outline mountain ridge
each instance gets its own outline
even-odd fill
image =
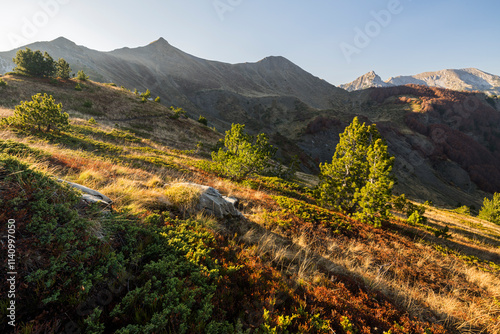
[[[100,82],[114,82],[118,84],[143,90],[149,89],[167,100],[174,95],[183,95],[198,90],[228,90],[234,93],[252,96],[285,96],[292,95],[317,108],[324,108],[329,107],[329,102],[323,95],[342,94],[342,90],[312,75],[282,56],[268,56],[258,61],[232,64],[200,58],[184,52],[173,46],[162,37],[144,46],[133,48],[127,47],[104,52],[94,50],[78,45],[62,36],[52,41],[32,43],[26,46],[31,48],[49,52],[54,58],[64,58],[69,62],[74,71],[83,70],[93,79]],[[6,73],[12,70],[14,66],[12,59],[17,51],[24,47],[5,52],[0,52],[0,72]],[[315,87],[309,88],[290,84],[282,91],[276,81],[291,81],[300,78],[310,85],[314,83]],[[174,93],[171,88],[166,92],[162,92],[161,86],[164,81],[168,81],[175,86],[183,88],[181,92]],[[134,80],[126,80],[127,70],[133,73],[138,70],[142,73],[147,72]],[[179,104],[179,100],[185,103],[186,97],[172,99],[172,104]],[[196,85],[184,85],[183,81],[194,79]],[[152,76],[159,77],[159,80],[152,80]],[[195,105],[191,105],[190,108],[197,109]],[[274,76],[281,74],[278,79]]]

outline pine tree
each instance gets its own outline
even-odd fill
[[[241,180],[247,176],[256,173],[260,173],[271,166],[270,159],[274,156],[276,149],[269,143],[266,135],[262,133],[256,136],[252,136],[244,132],[245,125],[237,124],[232,124],[231,130],[227,131],[224,142],[224,147],[212,153],[212,159],[219,164],[222,172],[234,180]]]
[[[204,116],[200,115],[198,121],[200,123],[206,126],[208,125],[208,121]]]
[[[40,50],[34,51],[28,48],[24,50],[18,50],[14,59],[13,57],[13,61],[16,65],[13,71],[21,74],[36,77],[51,77],[55,74],[56,70],[56,64],[52,57],[46,52],[43,54]]]
[[[79,70],[76,77],[78,79],[76,80],[85,81],[89,79],[89,76],[86,75],[83,70]]]
[[[66,80],[70,78],[71,69],[69,63],[64,60],[63,58],[59,58],[59,59],[56,65],[57,69],[57,76],[61,78]]]
[[[42,77],[49,77],[49,78],[54,76],[57,70],[56,65],[56,63],[50,55],[46,52],[45,52],[43,56],[42,67],[40,75]]]
[[[54,98],[50,95],[38,93],[32,97],[32,101],[24,101],[20,104],[16,106],[13,118],[13,123],[21,127],[27,127],[29,128],[36,127],[40,130],[50,131],[51,130],[66,130],[69,126],[69,115],[62,111],[62,104],[56,104]]]
[[[360,212],[356,215],[359,219],[365,222],[369,222],[376,226],[380,226],[382,221],[387,219],[390,212],[391,205],[389,203],[394,183],[391,173],[394,161],[394,157],[390,157],[387,151],[387,146],[383,143],[382,139],[377,139],[374,144],[369,147],[366,158],[369,170],[367,182],[363,188],[354,196],[360,208]]]
[[[394,182],[390,175],[394,159],[387,154],[387,146],[381,138],[375,125],[367,126],[356,117],[340,136],[340,140],[331,162],[320,164],[321,171],[320,175],[321,181],[318,187],[318,192],[322,204],[349,214],[355,214],[363,220],[379,225],[381,220],[387,217],[388,203]]]
[[[483,205],[479,213],[478,217],[482,219],[484,219],[496,224],[500,225],[500,193],[495,193],[492,199],[490,201],[488,198],[484,198]]]
[[[348,213],[353,213],[356,209],[355,194],[359,192],[366,182],[368,175],[368,167],[366,159],[368,148],[372,141],[380,137],[375,126],[368,126],[360,123],[357,116],[340,136],[340,140],[333,157],[331,164],[325,163],[320,165],[321,172],[320,174],[321,182],[319,186],[321,200],[324,204]]]

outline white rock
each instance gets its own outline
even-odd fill
[[[100,201],[105,203],[108,205],[113,203],[113,201],[109,198],[101,193],[89,188],[82,185],[67,181],[66,180],[58,179],[59,182],[63,182],[69,184],[70,186],[83,192],[84,194],[81,198],[85,200],[92,203]]]
[[[201,211],[213,216],[221,218],[228,217],[236,217],[241,216],[241,213],[234,207],[238,200],[234,198],[223,196],[215,188],[203,185],[192,183],[179,183],[175,185],[180,185],[188,187],[192,187],[196,188],[200,190],[200,195],[198,204],[196,206],[196,210]]]

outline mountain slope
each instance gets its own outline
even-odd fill
[[[314,76],[282,57],[268,57],[256,63],[232,64],[206,60],[190,55],[172,46],[162,38],[144,47],[119,49],[109,52],[101,52],[82,47],[62,37],[50,42],[40,42],[26,45],[34,50],[48,51],[54,58],[64,57],[75,71],[82,69],[95,80],[103,82],[111,82],[144,91],[148,89],[170,103],[177,104],[191,102],[192,108],[198,109],[193,97],[198,93],[211,90],[228,92],[252,98],[275,96],[280,97],[294,97],[315,108],[328,108],[335,95],[342,94],[342,90]],[[18,49],[7,52],[0,53],[0,65],[4,73],[13,68],[12,59]]]
[[[492,95],[500,95],[500,76],[490,74],[474,68],[468,68],[464,69],[449,69],[432,72],[426,72],[410,76],[402,76],[392,77],[387,80],[383,81],[373,71],[366,74],[347,84],[339,86],[349,91],[359,90],[374,87],[379,87],[400,86],[410,84],[425,85],[425,86],[442,88],[459,91],[480,91]]]
[[[198,118],[200,114],[207,118],[210,126],[214,126],[221,131],[229,129],[232,123],[246,124],[249,131],[254,133],[263,132],[273,135],[279,132],[289,139],[302,121],[309,118],[317,109],[344,108],[343,103],[348,98],[346,92],[314,76],[282,57],[267,57],[256,63],[230,64],[202,59],[188,54],[174,47],[162,38],[146,46],[135,48],[124,48],[108,52],[101,52],[82,47],[62,37],[50,42],[39,42],[27,46],[32,49],[46,51],[55,58],[63,57],[68,61],[75,72],[82,69],[94,80],[102,82],[110,82],[132,89],[136,88],[140,91],[150,90],[154,96],[159,95],[164,105],[182,106],[192,118]],[[300,152],[280,152],[286,160],[290,160],[290,154],[302,154],[307,171],[317,171],[312,158]],[[17,50],[0,53],[3,63],[10,63],[4,70],[12,69],[13,65],[11,61]]]
[[[15,237],[15,264],[16,269],[15,328],[10,327],[6,306],[1,311],[0,332],[38,333],[85,332],[183,332],[189,334],[216,333],[354,333],[434,334],[479,332],[496,333],[500,330],[500,310],[498,306],[500,262],[500,227],[471,216],[425,206],[427,221],[415,225],[395,217],[382,228],[376,228],[317,205],[310,189],[296,183],[275,178],[256,176],[239,183],[217,175],[206,158],[209,148],[221,135],[191,119],[171,119],[172,111],[152,101],[143,102],[130,91],[90,81],[80,83],[82,91],[74,90],[76,80],[56,82],[8,75],[1,78],[8,84],[0,88],[0,111],[2,116],[13,115],[15,104],[38,91],[51,93],[71,116],[71,125],[68,131],[46,133],[6,127],[0,127],[0,221],[0,235]],[[242,216],[214,218],[196,210],[198,194],[178,185],[186,182],[194,182],[216,188],[220,193],[237,199]],[[75,182],[98,191],[113,200],[112,208],[88,204],[82,195],[56,179]],[[0,293],[7,303],[10,284],[1,284]],[[139,121],[143,131],[125,130]],[[4,270],[0,276],[5,281],[13,277]],[[2,251],[12,237],[3,237]],[[193,148],[197,141],[204,143],[199,150]],[[436,236],[446,228],[446,238]],[[93,113],[98,122],[87,121]]]
[[[421,201],[430,200],[436,203],[453,207],[460,203],[479,208],[487,192],[500,192],[500,130],[500,112],[493,107],[498,99],[487,98],[484,94],[453,91],[416,85],[376,88],[351,92],[352,103],[347,111],[335,110],[325,111],[302,124],[296,142],[301,149],[321,161],[330,161],[339,140],[338,136],[352,120],[355,115],[368,124],[375,123],[387,141],[390,153],[395,156],[396,162],[394,170],[399,182],[395,189]]]

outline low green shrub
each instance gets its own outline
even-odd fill
[[[172,118],[170,119],[178,119],[182,116],[185,117],[186,115],[186,111],[183,109],[179,107],[180,108],[176,108],[172,106],[171,105],[170,110],[174,113],[168,117]]]
[[[142,218],[123,212],[112,212],[104,215],[95,207],[81,208],[80,195],[66,185],[58,182],[46,175],[32,170],[12,157],[0,153],[0,173],[4,190],[0,204],[0,218],[15,219],[17,235],[16,244],[19,253],[19,263],[31,263],[18,269],[24,283],[18,287],[16,305],[21,310],[15,319],[21,323],[34,323],[45,332],[56,332],[53,322],[64,325],[70,318],[82,332],[102,333],[106,332],[127,333],[167,332],[174,329],[176,333],[234,333],[238,326],[218,317],[214,317],[214,313],[223,314],[214,308],[214,297],[218,284],[225,270],[211,255],[215,241],[214,235],[196,221],[186,220],[172,220],[166,216],[155,214]],[[48,318],[55,320],[49,323],[42,320]]]
[[[424,205],[416,205],[411,202],[407,200],[405,194],[403,194],[394,198],[393,199],[393,206],[394,210],[404,213],[407,217],[411,216],[416,210],[419,214],[419,215],[423,215],[424,214],[426,209]]]
[[[335,234],[346,232],[352,230],[352,225],[348,222],[346,218],[334,212],[318,206],[306,203],[306,202],[283,196],[273,196],[273,198],[281,208],[285,210],[285,212],[290,213],[298,217],[299,219],[331,228]]]
[[[470,207],[464,205],[459,207],[454,210],[453,211],[460,214],[467,215],[471,215],[471,208],[468,208]]]
[[[41,150],[32,148],[25,144],[11,140],[4,140],[0,139],[0,153],[5,153],[14,156],[20,157],[29,155],[29,156],[37,158],[46,158],[50,156]]]
[[[295,198],[300,199],[304,199],[304,197],[312,196],[313,191],[294,182],[285,180],[279,177],[275,177],[257,176],[256,178],[244,180],[242,183],[252,189],[263,189],[277,193],[281,195]]]
[[[205,117],[200,115],[199,120],[198,118],[198,122],[206,126],[208,125],[208,121]]]
[[[427,222],[427,218],[421,215],[418,210],[417,210],[410,214],[410,215],[407,220],[407,223],[411,225],[415,225],[416,226],[425,224]]]
[[[442,237],[443,239],[447,239],[451,237],[451,236],[452,235],[448,234],[449,230],[449,227],[446,225],[443,229],[439,229],[435,231],[434,232],[435,237],[439,238]]]
[[[348,317],[344,316],[342,317],[341,318],[341,323],[342,328],[346,333],[350,334],[354,334],[358,333],[358,331],[356,327],[351,323]]]
[[[83,70],[79,70],[76,76],[76,79],[82,81],[87,81],[89,78],[89,76],[85,74]]]

